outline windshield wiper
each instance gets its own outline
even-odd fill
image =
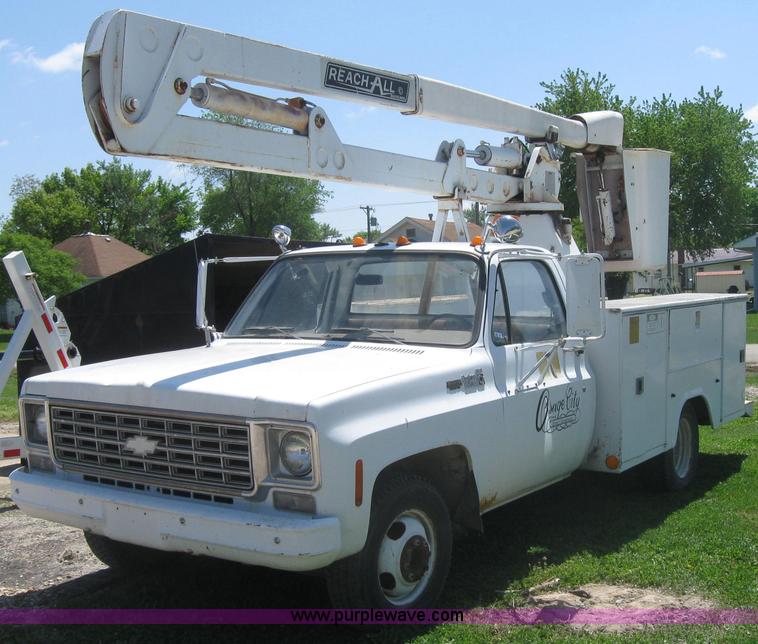
[[[403,341],[390,335],[393,331],[380,330],[367,327],[336,327],[329,330],[341,334],[338,338],[331,334],[326,335],[331,339],[344,339],[355,335],[359,336],[363,336],[364,339],[371,337],[381,338],[388,341],[399,344],[407,344]]]
[[[267,326],[251,326],[244,329],[244,334],[267,334],[273,332],[277,332],[281,337],[296,339],[304,339],[293,332],[293,327],[282,327],[269,325]]]

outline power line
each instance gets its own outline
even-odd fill
[[[383,203],[375,204],[371,206],[372,208],[379,207],[386,207],[403,206],[436,203],[434,200],[425,200],[423,201],[405,202]],[[328,214],[351,211],[351,210],[364,209],[360,203],[355,205],[341,208],[319,211],[313,213],[313,215],[321,215]]]

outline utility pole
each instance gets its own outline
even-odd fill
[[[367,242],[371,242],[371,225],[372,219],[371,214],[376,209],[369,205],[365,206],[358,206],[361,210],[365,211],[367,220]]]

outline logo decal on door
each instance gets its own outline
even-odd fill
[[[562,397],[554,402],[550,402],[550,389],[546,389],[541,393],[538,403],[535,418],[536,431],[547,433],[560,432],[577,423],[581,413],[581,396],[573,387],[569,386]]]

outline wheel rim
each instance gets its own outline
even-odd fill
[[[389,524],[380,546],[378,560],[378,578],[380,587],[387,601],[396,605],[409,604],[416,600],[426,589],[433,572],[436,549],[436,539],[432,522],[426,514],[418,510],[409,510],[400,514]]]
[[[674,470],[679,478],[685,478],[689,472],[692,455],[692,429],[689,423],[685,418],[681,418],[680,420],[677,438],[674,448],[673,453]]]

